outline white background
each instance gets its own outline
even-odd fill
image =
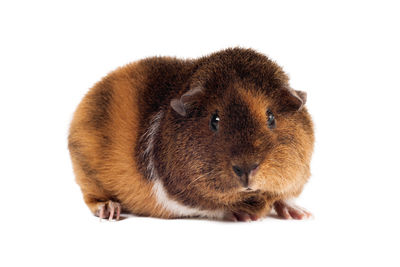
[[[0,266],[159,266],[163,265],[184,266],[366,266],[399,266],[400,189],[399,72],[400,67],[399,10],[394,1],[314,1],[258,1],[159,1],[125,1],[47,1],[1,1],[0,6],[0,201]],[[308,92],[308,106],[316,125],[316,144],[312,167],[313,176],[297,202],[314,213],[316,219],[305,221],[287,221],[270,218],[250,223],[227,223],[202,220],[166,220],[132,217],[119,222],[101,222],[92,216],[83,202],[80,191],[74,180],[66,142],[68,127],[73,112],[82,97],[93,84],[116,67],[147,56],[160,55],[195,58],[231,46],[252,47],[276,60],[290,74],[292,87]]]

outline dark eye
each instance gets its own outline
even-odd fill
[[[217,112],[215,112],[211,117],[210,123],[210,127],[212,131],[216,132],[218,130],[218,126],[219,120],[220,120]]]
[[[274,129],[276,126],[275,118],[271,110],[268,109],[266,114],[267,116],[267,122],[268,126],[270,129]]]

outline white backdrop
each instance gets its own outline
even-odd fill
[[[0,165],[0,197],[1,201],[0,240],[0,266],[110,266],[114,265],[139,266],[255,266],[339,266],[399,266],[400,185],[399,76],[400,48],[399,35],[399,9],[394,1],[258,1],[241,1],[108,1],[1,1],[0,6]],[[308,107],[316,124],[316,144],[312,167],[313,176],[297,202],[314,213],[316,219],[305,221],[286,221],[270,218],[250,223],[226,223],[201,220],[166,220],[132,217],[119,222],[99,222],[84,205],[79,187],[75,184],[66,143],[68,126],[74,110],[82,97],[93,84],[116,67],[147,56],[164,55],[183,57],[197,57],[231,46],[252,47],[276,60],[290,74],[292,87],[308,92]]]

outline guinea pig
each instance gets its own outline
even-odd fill
[[[80,186],[86,204],[97,217],[119,220],[121,212],[144,216],[167,218],[203,217],[220,220],[248,221],[267,216],[273,208],[279,217],[299,219],[310,217],[310,213],[288,201],[300,194],[310,175],[310,162],[314,144],[313,123],[305,107],[306,93],[292,89],[289,84],[289,78],[279,66],[264,55],[250,49],[229,48],[198,59],[179,59],[168,57],[153,57],[131,63],[112,72],[95,84],[82,100],[74,114],[70,127],[68,145],[77,182]]]

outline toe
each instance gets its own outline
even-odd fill
[[[234,213],[235,216],[238,221],[245,222],[251,221],[251,218],[249,214],[242,212],[238,212],[240,213]]]
[[[109,202],[108,207],[110,212],[108,220],[111,221],[113,219],[115,210],[115,206],[113,202]]]
[[[286,219],[290,219],[291,217],[289,212],[287,208],[286,207],[282,207],[284,208],[280,209],[280,212],[278,212],[278,215],[283,218]]]
[[[105,205],[101,205],[98,209],[98,212],[97,212],[100,219],[100,222],[104,217],[105,219],[105,214],[104,216],[105,210]]]
[[[312,216],[312,214],[304,209],[286,201],[281,200],[274,203],[274,207],[279,217],[286,219],[293,219],[300,220],[308,218]]]
[[[294,219],[300,220],[304,218],[305,216],[305,215],[301,210],[293,208],[289,208],[288,211],[291,217]]]
[[[95,216],[97,216],[100,218],[100,222],[103,219],[113,220],[115,216],[115,220],[119,220],[120,219],[121,209],[121,205],[117,202],[107,201],[109,202],[103,202],[98,204],[98,207],[96,213],[95,211]]]
[[[234,213],[232,212],[226,212],[223,219],[226,221],[232,222],[236,222],[237,220],[237,219]]]
[[[297,220],[306,219],[312,217],[312,214],[306,210],[302,208],[295,205],[289,207],[289,212],[293,219],[299,219]]]
[[[252,214],[250,214],[250,216],[251,220],[256,221],[259,219],[259,216]]]
[[[288,210],[286,206],[285,206],[280,203],[276,203],[275,206],[275,210],[278,216],[285,219],[290,219],[291,217]]]
[[[120,219],[121,207],[118,203],[116,209],[116,220],[118,221]]]

